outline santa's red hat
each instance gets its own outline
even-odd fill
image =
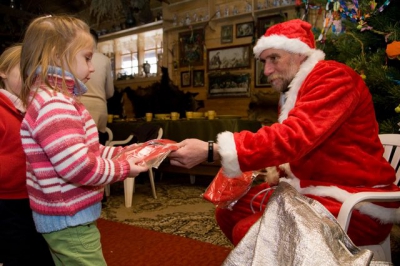
[[[285,50],[293,53],[309,55],[315,50],[315,41],[314,36],[311,30],[312,26],[308,23],[299,19],[289,20],[289,21],[277,24],[268,28],[266,32],[257,42],[253,50],[255,57],[258,58],[263,51],[270,48],[279,49]]]

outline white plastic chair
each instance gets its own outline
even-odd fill
[[[373,202],[387,202],[400,201],[400,192],[361,192],[352,195],[347,199],[344,202],[341,208],[337,219],[342,228],[347,232],[352,212],[356,204],[364,201]],[[400,134],[381,134],[379,137],[384,147],[384,158],[390,162],[392,166],[396,171],[396,179],[395,183],[397,186],[400,178],[400,169],[399,165],[400,161]],[[390,235],[382,242],[378,245],[362,246],[359,248],[372,250],[374,253],[374,259],[391,262],[391,258]]]
[[[106,127],[106,132],[108,135],[108,139],[105,144],[107,146],[113,146],[120,145],[124,145],[128,143],[132,140],[134,136],[133,134],[129,135],[129,137],[124,140],[116,141],[113,140],[113,134],[110,128]]]
[[[125,206],[128,208],[132,206],[132,199],[134,191],[135,183],[135,178],[131,178],[129,177],[124,180],[124,190]],[[108,133],[109,137],[110,138],[106,141],[106,145],[109,146],[124,145],[128,143],[133,139],[134,136],[133,132],[127,139],[124,140],[118,141],[113,141],[113,134],[111,130],[112,129],[106,128],[106,132]],[[148,169],[150,170],[148,172],[151,185],[153,197],[157,200],[157,198],[154,179],[154,174],[152,169]],[[158,131],[157,139],[161,139],[163,134],[163,129],[160,127]],[[110,196],[110,185],[106,185],[105,190],[106,196]]]

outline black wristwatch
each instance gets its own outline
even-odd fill
[[[214,157],[213,155],[214,151],[213,147],[214,141],[208,141],[208,155],[207,162],[210,163],[214,162]]]

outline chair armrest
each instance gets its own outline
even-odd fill
[[[109,142],[108,145],[109,146],[123,145],[128,143],[133,139],[134,135],[132,133],[128,138],[124,140],[114,141]]]
[[[337,220],[340,225],[346,233],[348,228],[352,212],[356,204],[366,201],[371,202],[387,202],[400,201],[400,191],[395,191],[391,192],[362,192],[356,193],[352,195],[344,201],[338,215]]]

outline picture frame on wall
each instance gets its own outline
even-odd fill
[[[282,14],[284,15],[274,15],[263,17],[258,18],[257,25],[257,38],[259,38],[264,35],[266,31],[269,27],[273,25],[287,20],[287,13]]]
[[[271,85],[268,83],[268,79],[267,76],[264,75],[264,62],[260,61],[262,60],[255,59],[255,69],[254,73],[255,77],[254,76],[255,83],[255,87],[268,87]]]
[[[226,25],[221,27],[221,44],[232,43],[233,41],[233,25]]]
[[[190,71],[182,71],[181,74],[181,87],[187,87],[191,86],[191,78]]]
[[[204,74],[205,76],[205,71],[203,70],[193,70],[193,87],[204,87],[205,83],[205,79]]]
[[[254,32],[254,23],[252,22],[247,22],[243,23],[240,23],[236,24],[236,38],[240,38],[244,37],[253,36]]]
[[[208,74],[209,89],[208,90],[208,98],[229,97],[250,97],[250,73],[244,73],[241,74],[237,73],[233,73],[225,72],[223,73],[212,73]]]
[[[204,33],[203,29],[195,29],[197,30],[188,31],[179,33],[179,66],[182,67],[195,66],[199,66],[203,65],[203,59]]]
[[[251,68],[251,46],[247,44],[245,45],[240,45],[236,46],[224,47],[213,49],[208,49],[207,64],[207,68],[209,71],[214,70],[226,70],[230,69]]]

